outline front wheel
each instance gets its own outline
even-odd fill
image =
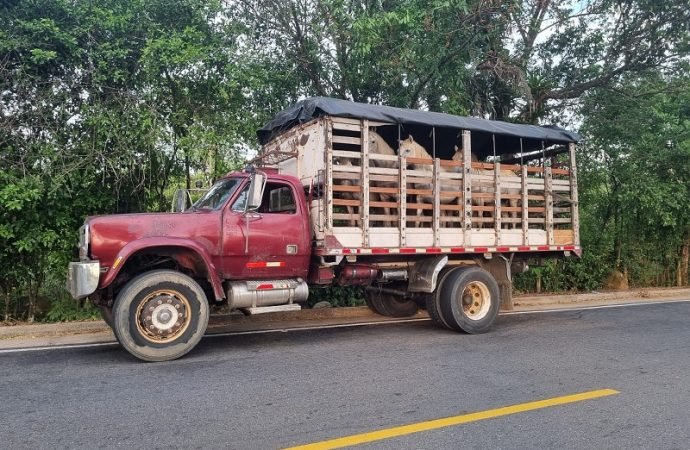
[[[113,329],[120,343],[127,351],[141,360],[150,361],[165,361],[177,359],[190,351],[202,338],[209,320],[209,305],[202,288],[189,276],[170,270],[157,270],[142,274],[130,281],[118,295],[113,310]]]

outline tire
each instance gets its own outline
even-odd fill
[[[472,334],[477,334],[487,332],[498,315],[500,304],[500,297],[498,284],[492,275],[485,270],[475,266],[457,268],[450,271],[439,286],[438,301],[440,315],[450,328]]]
[[[382,292],[378,292],[374,290],[367,290],[365,293],[365,300],[370,309],[379,314],[390,317],[409,317],[414,315],[418,312],[419,308],[418,304],[413,299],[407,299],[391,294]]]
[[[99,306],[99,308],[102,318],[107,325],[112,329],[113,327],[113,311],[111,307],[103,306]]]
[[[179,358],[196,346],[205,333],[209,318],[209,306],[207,298],[198,283],[186,275],[172,270],[157,270],[142,274],[130,281],[118,295],[113,310],[113,330],[122,347],[137,358],[146,361],[167,361]]]
[[[442,328],[453,329],[442,315],[439,298],[439,294],[441,290],[440,287],[444,282],[447,277],[452,271],[463,269],[465,268],[454,268],[444,268],[439,275],[437,285],[437,289],[432,293],[427,294],[425,297],[427,311],[433,323]]]

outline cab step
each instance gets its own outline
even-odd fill
[[[250,315],[279,312],[294,311],[298,311],[302,309],[300,304],[286,304],[284,305],[267,306],[259,307],[254,307],[244,308],[245,311]]]

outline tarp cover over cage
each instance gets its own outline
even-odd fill
[[[482,159],[494,153],[494,144],[497,154],[504,154],[534,151],[556,145],[561,145],[578,142],[580,138],[579,134],[554,126],[542,126],[518,124],[433,112],[359,103],[338,99],[322,97],[314,97],[305,99],[282,111],[257,132],[260,143],[264,144],[291,128],[321,116],[330,116],[370,120],[398,125],[397,129],[381,133],[389,141],[411,135],[428,149],[434,148],[439,150],[437,156],[448,157],[459,140],[459,133],[468,129],[472,134],[472,151]]]

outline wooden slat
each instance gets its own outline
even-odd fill
[[[342,144],[355,145],[359,146],[361,143],[361,138],[357,137],[334,135],[333,138],[333,143],[336,144]]]
[[[570,171],[568,169],[552,168],[552,174],[555,175],[563,175],[568,176],[570,175]]]
[[[361,188],[359,186],[343,185],[338,185],[334,184],[332,188],[333,192],[350,192],[357,193],[361,192]]]
[[[521,218],[522,240],[523,245],[529,245],[529,235],[528,218],[529,212],[528,208],[529,202],[528,203],[529,198],[527,186],[527,176],[528,174],[526,166],[521,166],[521,197],[522,195],[521,204]],[[531,196],[534,197],[542,197],[540,196]]]
[[[547,245],[553,245],[554,240],[553,233],[554,228],[553,207],[553,195],[552,197],[553,188],[552,184],[551,167],[545,167],[544,176],[545,201],[546,213],[546,219],[545,223],[546,225]]]
[[[370,167],[369,130],[369,124],[368,120],[361,120],[360,122],[362,143],[361,148],[362,157],[361,168],[362,189],[363,203],[360,212],[362,216],[361,220],[362,224],[362,241],[365,247],[369,247],[370,207],[369,203],[370,199],[370,175],[369,171]]]
[[[372,187],[374,186],[370,187],[370,192],[375,193],[393,194],[393,195],[397,196],[400,192],[401,191],[397,188],[391,187]]]
[[[361,159],[361,155],[362,156],[360,152],[349,151],[339,150],[334,150],[332,153],[334,157],[348,158],[353,159]]]
[[[354,206],[358,207],[362,205],[361,204],[360,200],[356,200],[340,199],[336,198],[332,200],[332,204],[335,206]]]
[[[400,245],[405,247],[406,243],[407,211],[407,162],[405,156],[400,156],[399,166],[400,170],[399,174],[400,198],[399,196],[400,205],[398,209],[399,218],[398,223],[400,234]]]
[[[570,176],[571,188],[571,205],[572,211],[571,215],[572,219],[573,239],[574,244],[578,245],[580,244],[579,223],[578,197],[577,184],[577,173],[575,153],[575,143],[570,143],[568,147],[569,149]]]
[[[433,185],[434,193],[433,198],[434,202],[433,217],[433,227],[434,245],[439,247],[440,243],[440,235],[439,231],[440,225],[440,191],[441,187],[440,174],[440,160],[435,158],[433,172],[434,170],[434,181]]]

